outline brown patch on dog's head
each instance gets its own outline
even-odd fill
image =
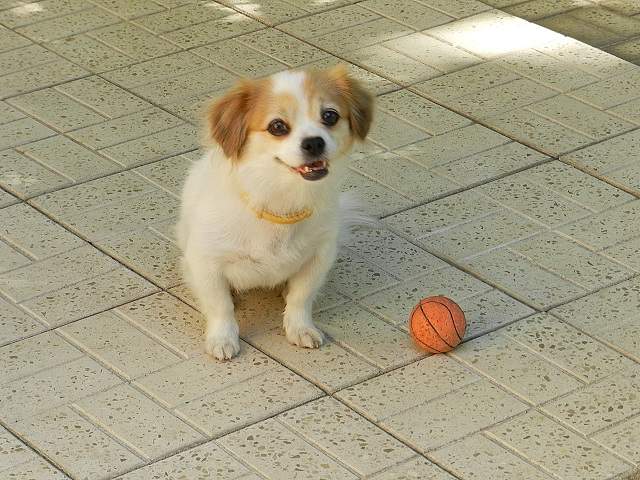
[[[352,78],[348,73],[347,69],[344,65],[340,64],[332,68],[318,72],[312,75],[324,90],[332,94],[337,94],[337,101],[341,103],[347,111],[350,128],[354,136],[360,140],[364,140],[369,131],[373,119],[374,99],[372,95],[364,88],[360,82]]]
[[[242,80],[233,88],[221,98],[209,105],[206,115],[207,127],[207,141],[218,143],[227,157],[236,161],[240,156],[248,135],[253,119],[258,115],[261,103],[261,98],[268,89],[268,79],[260,80]]]

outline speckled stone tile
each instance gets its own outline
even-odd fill
[[[369,9],[364,8],[360,5],[349,5],[308,16],[281,24],[278,28],[296,37],[304,39],[311,40],[315,37],[345,28],[362,24],[375,19],[380,18],[380,15]]]
[[[0,149],[4,149],[14,147],[54,135],[55,132],[36,120],[28,118],[23,118],[0,126]]]
[[[368,476],[413,456],[414,452],[373,424],[363,418],[338,401],[330,397],[325,397],[282,414],[277,418],[295,432],[355,471],[360,475]]]
[[[151,3],[144,0],[92,0],[93,3],[121,17],[130,19],[159,12],[165,9],[160,5],[155,3]]]
[[[398,281],[395,277],[381,269],[366,258],[355,253],[343,249],[338,255],[332,271],[329,274],[327,284],[335,290],[352,298],[361,297],[373,292],[398,283]]]
[[[383,43],[382,45],[390,49],[403,54],[424,64],[446,73],[461,69],[478,63],[482,60],[478,57],[464,50],[455,47],[447,43],[421,33],[414,33],[393,39]]]
[[[127,378],[132,379],[180,362],[184,359],[148,336],[113,311],[109,311],[92,316],[70,324],[58,330],[59,333],[119,374]]]
[[[500,330],[501,334],[506,335],[540,355],[548,361],[558,365],[584,382],[591,383],[605,378],[632,365],[632,361],[578,330],[548,314],[539,314],[528,317]]]
[[[616,33],[606,28],[594,24],[576,16],[571,12],[564,13],[543,19],[536,22],[540,25],[551,30],[558,32],[594,46],[602,48],[610,44],[623,40],[625,36]]]
[[[441,397],[421,404],[383,420],[380,424],[399,438],[420,451],[425,452],[439,448],[446,444],[483,429],[523,412],[526,408],[525,404],[487,381],[479,381],[463,387]],[[468,412],[463,416],[457,415],[461,411]],[[423,412],[430,412],[426,416]]]
[[[452,352],[452,356],[468,365],[528,402],[536,405],[570,392],[583,385],[580,381],[569,375],[556,366],[505,336],[498,332],[493,332],[465,343]]]
[[[0,401],[0,415],[3,420],[12,424],[22,419],[31,418],[35,415],[60,405],[64,405],[120,383],[120,379],[108,370],[87,357],[82,357],[68,363],[35,373],[35,374],[6,383],[0,386],[2,394]]]
[[[440,10],[430,8],[423,3],[411,1],[405,2],[400,6],[388,0],[368,0],[359,4],[360,5],[395,21],[406,25],[416,30],[423,30],[453,21],[454,18],[441,12]]]
[[[287,369],[278,365],[272,365],[270,369],[246,380],[181,404],[174,409],[177,414],[214,438],[253,424],[323,395],[322,391],[309,382]],[[254,392],[260,392],[259,396]]]
[[[17,28],[17,32],[37,42],[44,42],[61,38],[88,31],[103,26],[118,22],[120,19],[116,16],[100,8],[95,7],[82,11],[73,13]]]
[[[20,423],[18,427],[23,435],[35,445],[37,449],[63,467],[65,471],[77,478],[85,478],[106,479],[130,469],[143,464],[143,460],[109,436],[69,407],[64,407],[53,409],[44,414],[27,419]]]
[[[19,202],[19,200],[15,197],[9,193],[3,190],[0,190],[0,208],[4,208],[4,207],[12,205]]]
[[[298,478],[303,476],[312,478],[319,475],[333,479],[354,479],[359,478],[316,447],[309,444],[302,438],[292,432],[276,419],[270,419],[221,438],[218,442],[233,454],[244,459],[264,476],[273,478],[277,477],[283,480]]]
[[[149,33],[145,30],[130,23],[122,22],[89,32],[88,35],[102,42],[132,58],[138,60],[145,60],[151,58],[163,56],[178,51],[178,47]]]
[[[527,48],[532,48],[552,42],[561,35],[552,31],[497,10],[493,10],[427,30],[428,34],[469,51],[484,58],[493,58]]]
[[[412,459],[398,464],[384,471],[369,477],[373,480],[411,480],[415,479],[436,480],[453,480],[456,478],[447,472],[425,458],[421,456],[417,456]]]
[[[324,343],[319,349],[308,349],[292,346],[287,340],[280,327],[254,335],[248,339],[250,343],[298,374],[311,381],[325,391],[335,391],[341,388],[358,383],[379,374],[380,369],[367,362],[357,355],[329,340]]]
[[[308,15],[309,11],[282,0],[262,0],[259,4],[255,4],[241,0],[224,0],[220,2],[240,11],[250,17],[254,18],[267,25],[277,25],[288,20],[294,19]]]
[[[268,75],[286,69],[287,65],[283,63],[241,43],[234,38],[217,42],[193,49],[191,52],[236,73],[237,75],[254,78]]]
[[[358,384],[338,391],[335,396],[352,408],[376,423],[401,412],[442,396],[476,381],[480,378],[466,367],[445,355],[434,355]]]
[[[11,2],[5,6],[3,3],[3,11],[0,15],[0,19],[3,24],[10,28],[14,28],[43,21],[47,19],[79,11],[89,7],[92,5],[78,0],[47,0],[41,3],[41,9],[35,6],[31,6],[26,8],[22,5],[28,2]]]
[[[321,59],[327,56],[327,53],[304,42],[292,36],[275,29],[266,29],[238,37],[237,40],[243,44],[259,51],[274,58],[290,67],[295,67]]]
[[[109,432],[134,451],[147,459],[155,459],[168,454],[204,439],[202,435],[129,385],[122,385],[83,399],[75,403],[74,407],[97,425]]]
[[[410,336],[362,308],[352,304],[346,304],[328,310],[324,310],[315,316],[315,320],[318,326],[336,342],[342,346],[356,353],[381,369],[385,370],[403,365],[422,357],[424,353],[415,346]]]
[[[188,401],[197,399],[236,385],[240,385],[250,379],[277,367],[277,363],[259,351],[241,341],[241,353],[233,362],[221,362],[205,354],[200,355],[137,379],[134,384],[163,406],[173,408]]]
[[[3,47],[0,47],[0,51],[10,50],[21,47],[31,44],[31,41],[24,37],[3,26],[0,26],[0,41]]]
[[[50,170],[29,158],[21,154],[14,150],[5,150],[0,153],[0,160],[3,165],[3,170],[0,174],[0,186],[21,199],[25,199],[34,196],[71,185],[71,180]]]
[[[640,415],[632,418],[626,419],[622,422],[612,427],[593,435],[591,438],[595,441],[615,452],[623,457],[627,460],[636,464],[640,463]]]
[[[8,382],[31,375],[45,369],[53,367],[82,357],[83,353],[54,332],[47,332],[0,348],[0,363],[4,372],[2,383]]]
[[[350,63],[346,63],[347,70],[352,77],[362,83],[373,95],[378,95],[397,90],[400,88],[397,84],[372,72]],[[303,65],[304,68],[317,68],[315,69],[329,68],[337,64],[344,63],[340,58],[333,55],[330,55]]]
[[[640,86],[638,85],[640,77],[640,73],[637,69],[630,72],[586,86],[571,93],[571,95],[582,101],[590,104],[598,108],[604,109],[614,107],[640,97]]]
[[[3,471],[2,472],[9,480],[65,480],[69,478],[41,457],[35,457],[34,459]]]
[[[122,480],[143,480],[167,478],[187,478],[191,480],[209,480],[213,478],[221,480],[254,480],[244,475],[249,471],[247,467],[240,463],[224,450],[213,440],[202,445],[174,455],[158,462],[143,467],[118,478]]]
[[[352,168],[363,175],[370,177],[374,180],[413,200],[418,203],[423,203],[441,196],[446,193],[460,188],[458,185],[430,171],[418,164],[391,152],[384,152],[379,154],[363,156],[351,162]],[[405,128],[402,124],[396,124],[399,130]]]
[[[0,298],[0,311],[3,315],[0,315],[0,345],[7,344],[28,336],[34,335],[45,330],[45,325],[37,320],[31,315],[14,304]]]
[[[585,439],[539,413],[532,411],[490,429],[491,436],[501,444],[512,450],[533,464],[541,467],[550,472],[557,477],[569,480],[600,480],[606,475],[614,475],[628,470],[630,466],[587,439]]]
[[[458,442],[430,453],[430,457],[453,473],[464,479],[476,479],[489,478],[497,480],[510,480],[514,478],[524,478],[534,480],[550,480],[554,478],[540,470],[508,450],[498,445],[482,434],[474,434]]]
[[[583,434],[588,435],[596,432],[625,419],[640,413],[640,403],[637,397],[637,393],[640,383],[640,371],[636,364],[599,382],[589,385],[553,402],[547,404],[542,408],[545,412]]]
[[[5,471],[20,464],[30,461],[37,457],[29,448],[3,427],[0,427],[0,473],[6,472]]]
[[[124,67],[135,62],[132,58],[85,34],[80,34],[52,41],[46,43],[47,47],[61,56],[93,73],[101,73],[118,68]]]
[[[308,40],[324,50],[337,54],[345,51],[349,51],[365,47],[386,41],[412,33],[412,29],[387,18],[381,18],[359,25],[350,27],[315,37]]]

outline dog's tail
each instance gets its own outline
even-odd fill
[[[375,229],[380,228],[380,223],[378,219],[366,213],[364,204],[357,196],[350,192],[344,192],[340,194],[339,202],[340,218],[340,226],[339,243],[343,245],[348,242],[349,235],[355,228],[364,228]]]

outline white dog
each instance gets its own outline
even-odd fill
[[[263,79],[243,81],[210,108],[207,115],[210,144],[203,158],[193,165],[184,187],[178,233],[179,244],[184,254],[184,275],[206,319],[206,351],[219,359],[230,359],[239,352],[239,329],[235,319],[231,291],[285,284],[284,330],[289,341],[298,346],[316,348],[323,343],[323,334],[312,322],[312,303],[335,259],[338,236],[349,206],[339,199],[340,180],[346,167],[344,158],[355,140],[364,140],[372,120],[373,98],[362,86],[348,75],[343,66],[323,71],[285,71]]]

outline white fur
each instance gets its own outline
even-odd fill
[[[293,93],[301,104],[291,135],[279,144],[277,151],[265,151],[248,139],[241,161],[233,163],[218,147],[210,148],[192,167],[183,190],[181,216],[177,229],[179,244],[184,254],[183,266],[186,281],[195,295],[207,322],[205,345],[207,352],[219,359],[230,359],[239,352],[238,326],[234,318],[231,290],[243,290],[258,287],[272,287],[286,283],[284,326],[288,340],[295,345],[314,348],[323,343],[323,333],[314,326],[311,313],[313,301],[335,259],[341,223],[356,219],[356,214],[344,212],[354,210],[354,203],[345,199],[340,209],[339,180],[345,167],[339,160],[351,144],[350,134],[347,145],[341,145],[306,111],[300,75],[289,72],[275,75],[274,88]],[[300,139],[312,135],[322,136],[327,143],[330,171],[328,176],[319,181],[307,181],[291,171],[290,166],[299,166],[303,161],[300,151]],[[290,225],[279,225],[258,218],[241,197],[240,191],[249,192],[251,208],[267,208],[271,212],[293,212],[312,207],[313,214],[306,220]]]

